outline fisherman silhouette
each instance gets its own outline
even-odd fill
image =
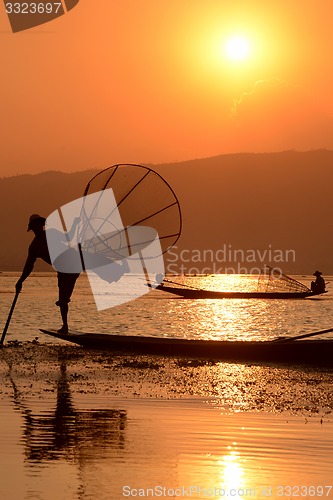
[[[320,294],[325,292],[325,286],[326,286],[324,278],[321,275],[323,274],[319,271],[315,271],[315,273],[313,273],[313,276],[316,276],[316,280],[311,282],[311,291],[317,294]]]
[[[82,271],[88,270],[92,270],[103,280],[109,283],[117,281],[126,273],[131,272],[127,260],[117,254],[118,261],[108,258],[102,254],[91,254],[81,248],[81,252],[76,248],[69,245],[75,234],[76,229],[80,221],[79,217],[74,219],[71,229],[66,233],[53,228],[47,228],[48,238],[46,236],[45,225],[46,219],[38,214],[32,214],[29,220],[28,231],[32,230],[35,236],[29,247],[28,256],[24,268],[20,277],[16,284],[16,291],[20,292],[24,281],[30,275],[33,270],[36,259],[40,258],[54,267],[57,272],[58,277],[59,299],[55,304],[60,307],[61,318],[63,322],[62,327],[57,331],[60,333],[68,333],[68,307],[77,279]],[[58,256],[52,263],[48,245],[51,241],[52,250],[56,252]]]
[[[38,257],[51,265],[51,261],[46,238],[45,228],[44,228],[46,219],[38,214],[32,214],[29,220],[28,231],[32,230],[35,236],[29,247],[28,256],[21,275],[16,284],[16,291],[20,293],[23,283],[33,270],[35,262]],[[62,327],[57,331],[60,333],[68,333],[68,307],[74,288],[76,281],[81,272],[71,273],[58,272],[58,277],[59,299],[56,303],[60,308],[61,317],[63,322]],[[73,236],[80,219],[75,218],[71,230],[67,233],[58,232],[64,243],[71,240]]]

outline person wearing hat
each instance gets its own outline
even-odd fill
[[[326,286],[324,278],[322,277],[322,273],[319,271],[315,271],[315,273],[313,273],[313,276],[316,276],[316,280],[311,282],[311,291],[317,294],[320,294],[325,292],[325,286]]]
[[[48,248],[45,230],[45,218],[37,214],[32,214],[29,219],[28,228],[27,230],[33,232],[35,236],[29,247],[28,256],[21,275],[16,284],[16,290],[18,293],[21,291],[23,283],[33,270],[35,261],[39,258],[51,265],[51,260]],[[63,333],[68,333],[68,306],[76,281],[79,276],[79,273],[66,273],[58,272],[58,277],[59,299],[56,303],[60,308],[60,311],[63,323],[58,332]],[[67,234],[69,239],[80,219],[75,219],[72,228]]]

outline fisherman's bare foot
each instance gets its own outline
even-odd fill
[[[68,333],[68,326],[63,325],[58,331],[58,333]]]

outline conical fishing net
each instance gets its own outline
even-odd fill
[[[95,205],[87,211],[84,203],[82,210],[81,240],[90,242],[84,246],[90,252],[101,252],[109,254],[112,258],[112,252],[116,252],[121,256],[126,256],[150,243],[155,238],[152,230],[158,235],[162,252],[163,254],[178,240],[181,230],[181,213],[178,200],[174,192],[167,182],[158,174],[149,168],[138,165],[124,164],[110,167],[102,171],[92,178],[86,188],[84,195],[87,196],[99,192],[98,198],[94,201]],[[127,228],[142,228],[135,235],[132,229],[132,240],[131,249],[129,250],[129,240]],[[112,189],[114,202],[106,199],[105,192]],[[143,228],[147,228],[145,235]]]
[[[278,269],[265,266],[262,270],[258,280],[258,291],[261,292],[310,292],[310,290],[307,286],[292,278],[284,274]]]
[[[84,196],[63,206],[49,216],[46,222],[46,233],[51,260],[55,269],[63,273],[79,273],[86,270],[98,310],[115,306],[144,295],[152,287],[158,286],[164,278],[164,268],[163,255],[179,238],[181,230],[181,214],[178,200],[168,183],[158,174],[149,168],[137,165],[116,165],[100,172],[92,178],[85,189]]]

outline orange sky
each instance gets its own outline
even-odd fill
[[[6,16],[4,5],[0,5],[1,80],[1,131],[0,176],[51,170],[73,171],[92,168],[103,168],[117,162],[160,163],[212,156],[223,153],[250,151],[263,152],[290,149],[304,150],[320,148],[333,149],[333,63],[331,53],[333,42],[333,3],[328,1],[289,1],[157,0],[80,0],[78,6],[62,17],[36,28],[13,34]],[[234,34],[248,38],[251,48],[248,58],[243,61],[228,61],[223,50],[224,42]]]

